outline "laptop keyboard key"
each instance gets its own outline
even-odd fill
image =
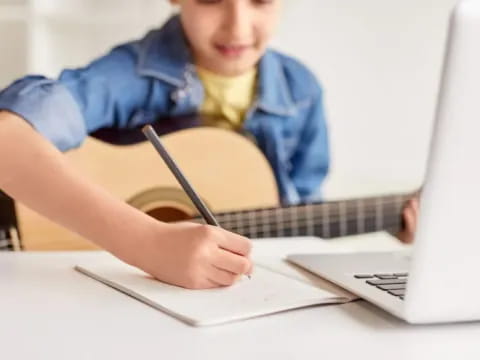
[[[408,278],[408,272],[398,272],[396,273],[389,273],[367,274],[358,274],[354,275],[354,278],[364,280],[366,280],[366,283],[372,286],[375,286],[378,290],[387,292],[387,293],[400,299],[400,300],[404,300],[405,291]]]
[[[397,276],[393,275],[389,275],[375,274],[375,277],[379,279],[385,280],[390,279],[397,279]]]
[[[393,284],[389,285],[377,285],[377,289],[378,288],[381,290],[387,291],[390,290],[405,290],[406,286],[405,284]]]
[[[390,290],[387,292],[395,296],[404,296],[405,294],[405,289],[401,289],[403,290]]]
[[[374,275],[366,274],[358,274],[353,276],[357,279],[367,279],[374,278]]]
[[[367,284],[376,286],[379,285],[401,284],[406,284],[406,279],[389,279],[385,280],[370,280],[366,281],[367,283]]]

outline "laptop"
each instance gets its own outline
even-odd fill
[[[414,244],[410,252],[307,255],[290,255],[288,260],[350,291],[406,321],[414,324],[480,320],[480,202],[480,0],[465,0],[459,2],[451,14],[448,40],[425,181],[421,195],[420,212]]]

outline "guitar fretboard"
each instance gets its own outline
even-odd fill
[[[307,204],[283,207],[249,210],[216,214],[216,218],[224,228],[251,238],[310,236],[316,236],[324,238],[330,238],[386,230],[393,232],[399,231],[403,227],[402,212],[405,203],[412,195],[403,195],[394,195]]]

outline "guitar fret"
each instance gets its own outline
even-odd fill
[[[248,236],[255,239],[257,235],[257,230],[255,224],[254,225],[255,220],[254,213],[253,211],[249,211],[248,216],[248,221],[250,235]]]
[[[283,215],[282,213],[283,209],[281,208],[277,208],[275,212],[276,212],[277,228],[277,233],[279,237],[283,237],[284,236],[283,219]]]
[[[282,209],[282,222],[281,226],[282,234],[283,237],[290,237],[292,232],[291,224],[292,222],[291,212],[290,212],[288,207]]]
[[[361,234],[365,232],[365,219],[364,204],[362,199],[358,199],[356,200],[357,210],[357,232]]]
[[[403,205],[405,201],[404,197],[401,195],[397,195],[399,196],[396,196],[394,201],[395,203],[395,208],[397,213],[401,213],[403,209]]]
[[[263,209],[261,213],[263,237],[272,237],[271,230],[270,222],[266,219],[268,219],[269,212],[265,209]]]
[[[330,238],[340,236],[341,230],[341,221],[340,206],[340,202],[333,202],[331,205],[333,209],[334,210],[330,212]]]
[[[218,218],[219,221],[222,227],[228,227],[228,229],[229,231],[232,225],[231,220],[231,213],[226,213],[220,218]]]
[[[380,198],[376,198],[375,201],[375,214],[376,218],[375,225],[375,230],[378,231],[382,230],[383,228],[383,216],[382,199]]]
[[[330,236],[330,217],[329,208],[328,204],[323,204],[321,208],[322,212],[322,237],[325,238],[329,238]]]
[[[298,225],[298,216],[297,207],[295,206],[289,209],[291,209],[291,216],[292,220],[291,221],[292,225],[292,229],[291,232],[292,236],[298,236],[299,232]]]
[[[311,204],[307,204],[305,207],[305,209],[307,217],[307,229],[306,234],[309,236],[314,236],[315,234],[314,224],[313,213],[313,205]]]
[[[371,199],[373,198],[366,198],[365,200],[364,198],[365,216],[365,220],[364,222],[365,226],[364,228],[365,232],[375,232],[376,230],[376,213],[374,200]]]
[[[346,208],[346,203],[344,202],[339,202],[339,206],[340,226],[340,237],[345,236],[348,234],[347,231],[347,227]]]
[[[246,234],[245,233],[245,229],[243,225],[242,218],[242,214],[241,212],[237,212],[235,218],[236,218],[236,222],[237,232],[242,235]]]
[[[402,214],[404,205],[406,201],[406,200],[405,196],[399,195],[398,194],[395,198],[395,210],[397,214]],[[401,231],[404,225],[402,215],[400,215],[397,219],[399,220],[398,221],[397,225],[398,231]]]

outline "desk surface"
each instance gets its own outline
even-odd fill
[[[135,358],[190,359],[310,359],[340,359],[348,357],[378,359],[431,359],[435,357],[446,358],[478,359],[480,355],[480,323],[431,326],[411,326],[363,301],[342,305],[319,306],[215,327],[193,328],[110,288],[84,276],[71,269],[77,262],[104,256],[102,252],[69,252],[65,253],[0,253],[0,356],[5,359],[130,359]],[[291,251],[315,252],[361,250],[384,250],[400,247],[385,234],[376,234],[332,242],[310,239],[259,241],[254,245],[254,257],[282,256]]]

